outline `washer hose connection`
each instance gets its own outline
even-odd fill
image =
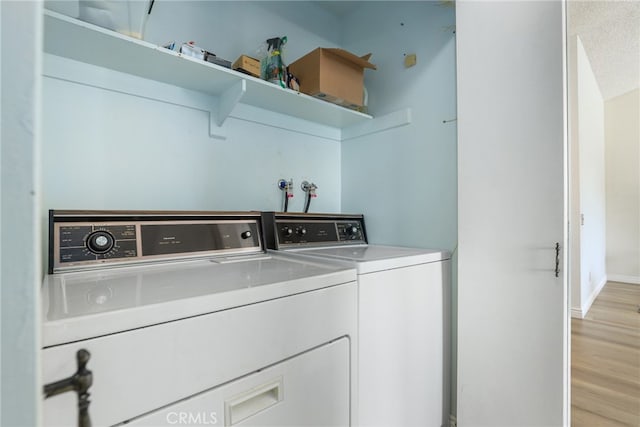
[[[311,201],[311,199],[317,197],[316,190],[318,188],[314,183],[310,183],[306,180],[301,183],[301,187],[302,189],[306,194],[304,210],[304,213],[308,213]]]

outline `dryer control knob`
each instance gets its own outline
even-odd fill
[[[248,230],[241,233],[241,238],[243,239],[247,239],[251,237],[252,237],[252,235],[251,231]]]
[[[353,235],[357,234],[358,230],[359,230],[358,227],[354,226],[351,226],[346,229],[348,235]]]
[[[103,230],[99,230],[92,233],[87,237],[86,244],[87,248],[93,253],[98,254],[102,254],[106,253],[114,247],[115,240],[112,234],[108,232]]]
[[[288,227],[284,227],[283,232],[284,235],[287,236],[291,236],[293,234],[293,230],[292,229]]]
[[[297,233],[301,236],[303,236],[307,234],[307,232],[306,228],[302,227],[297,230]]]

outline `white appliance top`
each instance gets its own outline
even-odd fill
[[[302,255],[333,259],[344,262],[348,262],[356,267],[359,274],[363,274],[450,259],[450,252],[439,250],[377,245],[368,245],[364,216],[359,214],[278,213],[273,212],[264,212],[262,218],[266,247],[271,250],[294,255]]]
[[[375,245],[360,245],[356,246],[347,246],[320,248],[296,249],[291,249],[285,252],[310,256],[334,259],[341,261],[349,262],[357,268],[358,274],[363,274],[415,265],[442,261],[450,258],[450,254],[446,251],[402,247]]]
[[[199,315],[355,281],[356,271],[343,264],[325,262],[313,262],[275,255],[254,255],[207,259],[53,274],[46,276],[43,283],[43,346],[47,347]]]
[[[42,292],[43,346],[48,347],[205,314],[355,281],[356,271],[343,265],[295,260],[276,255],[270,256],[264,252],[260,212],[174,211],[114,211],[50,210],[49,215],[49,275],[44,279]]]

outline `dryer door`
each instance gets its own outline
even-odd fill
[[[188,399],[133,420],[126,425],[130,426],[164,426],[187,425],[236,426],[348,426],[350,409],[349,339],[343,338],[307,352],[224,385],[203,392]]]

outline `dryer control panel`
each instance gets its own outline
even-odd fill
[[[121,211],[55,211],[50,211],[49,238],[49,273],[157,261],[165,261],[224,255],[245,254],[263,251],[261,238],[260,215],[256,213]]]
[[[344,245],[367,244],[364,223],[363,215],[324,214],[298,214],[266,212],[263,216],[263,222],[266,247],[270,249],[279,249]]]

